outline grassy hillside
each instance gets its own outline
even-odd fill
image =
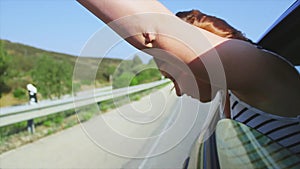
[[[34,72],[40,73],[40,76],[46,76],[45,73],[41,74],[42,71],[38,69],[37,65],[41,63],[48,58],[48,59],[43,67],[49,66],[49,61],[53,62],[54,66],[50,67],[52,69],[60,65],[62,67],[68,67],[69,72],[62,72],[62,78],[72,80],[72,75],[75,64],[78,57],[70,55],[55,52],[47,51],[26,45],[17,43],[13,43],[9,41],[5,40],[0,40],[0,52],[1,54],[0,67],[1,71],[1,64],[3,69],[4,69],[1,75],[1,79],[6,83],[1,84],[1,89],[2,96],[0,100],[0,107],[26,103],[28,95],[27,97],[26,84],[31,83],[36,85],[43,84],[39,81],[37,81],[33,78]],[[97,76],[96,78],[97,86],[104,86],[111,85],[106,76],[107,72],[112,71],[120,64],[122,60],[118,59],[114,59],[104,58],[101,65],[107,65],[97,70]],[[100,59],[94,58],[90,58],[86,57],[83,62],[92,66],[97,66]],[[91,82],[78,82],[77,87],[82,88],[92,85]],[[46,98],[40,94],[39,99]],[[39,90],[43,90],[41,86],[37,86]]]
[[[80,62],[78,62],[78,57],[70,55],[55,52],[47,51],[26,45],[12,42],[5,40],[0,40],[0,107],[9,106],[18,104],[27,103],[28,99],[26,85],[30,83],[36,85],[38,89],[38,100],[42,99],[58,97],[71,92],[73,86],[78,90],[83,90],[87,88],[96,86],[97,87],[112,85],[117,88],[129,85],[134,85],[153,81],[160,79],[160,74],[158,70],[154,69],[147,69],[147,66],[152,67],[156,64],[152,61],[147,64],[143,64],[138,57],[131,61],[125,61],[118,59],[102,58],[100,65],[99,63],[100,59],[89,57],[80,58]],[[78,79],[73,79],[75,64],[77,68],[82,66],[83,68]],[[140,69],[142,65],[144,71],[137,71],[138,66]],[[95,70],[94,74],[91,70]]]

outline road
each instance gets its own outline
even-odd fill
[[[4,169],[9,168],[27,168],[34,169],[41,168],[46,169],[51,168],[58,168],[62,169],[67,168],[98,168],[182,168],[182,164],[189,153],[193,143],[199,134],[204,123],[207,119],[207,115],[211,108],[210,104],[202,104],[195,100],[185,96],[180,98],[170,91],[171,87],[167,86],[138,101],[120,107],[112,111],[96,117],[86,122],[68,129],[19,148],[0,155],[0,168]]]

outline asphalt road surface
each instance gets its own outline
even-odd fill
[[[170,92],[171,86],[168,86],[145,97],[138,101],[122,106],[103,115],[98,116],[86,122],[32,143],[0,155],[0,168],[5,169],[11,168],[16,169],[41,169],[55,168],[63,169],[67,168],[82,169],[88,168],[92,169],[113,168],[181,168],[191,149],[194,142],[202,132],[209,120],[208,113],[213,110],[211,104],[202,104],[195,100],[185,96],[179,98],[172,92]]]

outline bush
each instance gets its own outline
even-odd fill
[[[118,77],[114,77],[114,78],[113,85],[112,83],[113,88],[120,88],[129,86],[132,79],[133,79],[134,75],[133,73],[129,72],[125,72],[123,73],[119,76]]]
[[[62,95],[70,93],[72,90],[72,66],[66,61],[62,59],[60,60],[56,60],[52,57],[48,56],[44,56],[40,57],[36,64],[34,69],[32,72],[32,78],[34,82],[36,82],[37,85],[42,96],[46,98],[50,98],[56,97],[60,98]]]
[[[63,122],[64,118],[62,115],[59,115],[53,119],[53,122],[56,124],[61,124]]]
[[[13,91],[13,96],[16,98],[21,99],[25,99],[26,97],[26,90],[21,88],[18,88]]]
[[[50,120],[46,120],[48,121],[44,121],[43,124],[44,126],[49,127],[53,125],[53,122]]]

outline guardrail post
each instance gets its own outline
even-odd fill
[[[98,105],[99,110],[101,110],[101,102],[97,102],[97,107]]]
[[[37,104],[37,88],[32,85],[33,84],[29,84],[28,83],[27,88],[29,95],[29,103],[30,105],[34,105]],[[33,134],[35,131],[34,119],[31,119],[27,121],[27,129],[29,133]]]
[[[35,128],[34,121],[35,120],[31,119],[27,121],[27,129],[29,133],[33,134],[35,132]]]

